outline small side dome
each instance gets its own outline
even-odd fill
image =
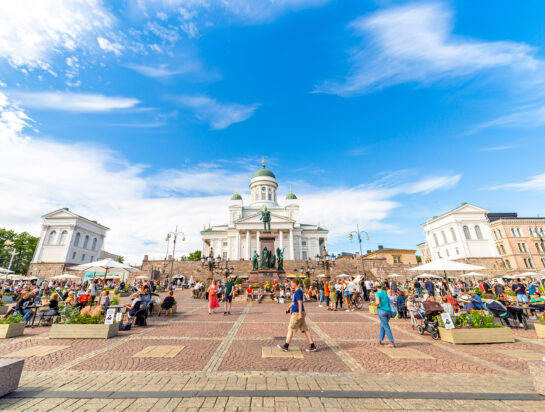
[[[231,200],[242,200],[242,198],[238,191],[236,193],[232,195]]]
[[[296,195],[292,192],[291,188],[290,187],[290,191],[286,197],[287,200],[292,200],[297,199]]]

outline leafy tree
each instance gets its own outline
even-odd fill
[[[416,255],[416,259],[417,263],[421,263],[422,261],[422,259],[420,255]]]
[[[8,268],[13,251],[15,250],[11,270],[18,274],[26,274],[35,251],[39,238],[32,236],[26,232],[18,233],[11,230],[0,228],[0,266],[3,267]]]
[[[193,261],[199,261],[201,258],[201,251],[199,250],[196,251],[189,254],[188,260]]]
[[[118,258],[118,262],[120,263],[124,263],[124,258],[123,256],[119,256]]]

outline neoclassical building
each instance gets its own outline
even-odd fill
[[[266,168],[264,161],[262,167],[254,173],[250,181],[250,205],[244,205],[242,196],[237,192],[231,197],[229,205],[229,223],[222,225],[211,226],[201,231],[202,241],[202,251],[205,256],[209,255],[211,251],[216,258],[218,255],[224,259],[235,260],[250,260],[254,250],[260,251],[259,236],[263,229],[263,224],[260,220],[261,211],[265,206],[271,211],[271,232],[276,235],[275,248],[284,249],[284,260],[297,260],[311,258],[323,254],[323,250],[327,247],[327,230],[317,225],[299,223],[299,205],[297,196],[290,190],[285,199],[284,205],[278,204],[278,184],[274,173]]]

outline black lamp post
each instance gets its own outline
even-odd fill
[[[352,241],[353,239],[353,234],[356,234],[358,238],[360,253],[361,262],[362,268],[362,273],[360,274],[364,275],[365,274],[364,269],[364,262],[362,248],[362,234],[366,234],[366,240],[370,239],[368,234],[367,232],[363,230],[359,231],[359,223],[357,226],[357,231],[354,231],[350,232],[349,236],[349,240]]]
[[[324,252],[325,252],[323,256],[321,256],[317,254],[315,258],[316,262],[316,264],[320,267],[324,269],[325,275],[325,281],[329,282],[330,278],[330,272],[331,268],[335,266],[336,258],[334,254],[330,255],[328,254],[326,249],[324,247]]]

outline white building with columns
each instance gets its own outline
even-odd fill
[[[90,220],[74,213],[67,208],[63,208],[42,216],[43,220],[42,228],[39,240],[31,264],[52,263],[61,263],[66,265],[79,264],[100,260],[102,250],[106,233],[110,229],[94,221]]]
[[[245,206],[241,195],[237,192],[231,198],[229,206],[229,223],[223,225],[211,226],[201,231],[203,256],[208,256],[211,251],[216,258],[218,255],[224,259],[235,260],[250,260],[254,251],[261,252],[259,237],[263,230],[263,223],[260,219],[262,209],[266,206],[271,214],[271,232],[276,235],[275,248],[284,249],[284,260],[297,260],[313,258],[317,255],[323,256],[323,249],[327,247],[327,230],[317,225],[299,223],[299,205],[297,197],[291,190],[287,195],[283,207],[278,202],[278,185],[274,173],[266,168],[263,161],[262,168],[256,171],[250,181],[250,204]]]

